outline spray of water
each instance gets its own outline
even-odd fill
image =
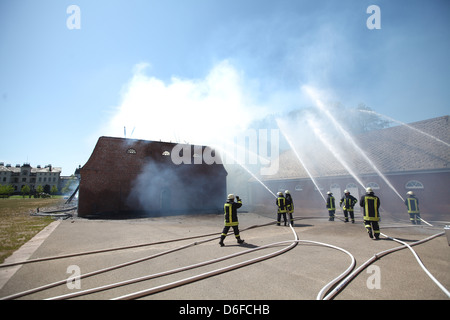
[[[385,176],[365,153],[356,143],[352,137],[333,117],[325,106],[323,102],[319,99],[317,91],[315,89],[308,86],[303,86],[302,88],[315,103],[318,108],[331,120],[334,125],[347,141],[349,141],[357,151],[366,161],[374,170],[397,195],[403,202],[404,199],[393,186]]]
[[[360,110],[358,111],[364,112],[383,117],[389,121],[397,123],[410,129],[426,136],[436,141],[446,145],[448,147],[450,147],[450,144],[430,134],[423,131],[412,126],[402,122],[389,117],[385,115],[380,114],[370,110]]]
[[[291,149],[305,170],[315,186],[318,191],[325,202],[326,202],[325,196],[322,193],[316,181],[310,171],[309,171],[302,158],[297,151],[291,140],[282,128],[286,126],[282,124],[280,119],[276,119],[277,124],[281,132],[285,138],[289,145]]]
[[[231,158],[238,164],[246,171],[257,181],[270,193],[276,198],[278,198],[277,197],[274,192],[271,191],[266,184],[265,184],[253,173],[242,163],[238,161],[237,160],[232,154],[223,148],[217,148],[216,146],[216,149],[219,149],[222,154],[226,154],[227,156]]]
[[[226,147],[227,149],[234,148],[232,149],[237,148],[239,153],[242,155],[248,154],[250,164],[257,164],[259,160],[262,165],[266,165],[270,164],[270,160],[267,158],[252,150],[251,151],[252,148],[248,148],[248,149],[236,143],[233,143],[227,140],[222,138],[218,138],[217,140],[221,142],[223,145],[221,148],[215,147],[223,152]],[[229,152],[225,152],[227,155],[231,153]],[[236,160],[235,159],[240,157],[233,158],[234,162]],[[254,150],[257,147],[253,148]]]
[[[311,119],[308,119],[308,123],[309,125],[312,129],[315,134],[326,147],[331,151],[334,156],[342,165],[354,178],[363,188],[365,188],[364,184],[353,170],[344,159],[344,158],[336,147],[335,148],[333,144],[331,144],[323,132],[319,127],[317,123]]]

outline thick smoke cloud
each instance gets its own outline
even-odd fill
[[[206,145],[215,144],[224,140],[232,140],[236,133],[246,129],[251,121],[266,113],[264,107],[255,103],[250,92],[245,91],[245,78],[229,61],[222,61],[213,67],[203,79],[184,79],[173,77],[169,83],[165,83],[161,80],[146,74],[150,66],[146,64],[137,65],[132,78],[123,91],[122,100],[109,124],[106,130],[112,136],[123,136],[125,126],[129,137],[139,139]]]

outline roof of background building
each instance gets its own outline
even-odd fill
[[[43,167],[32,167],[28,164],[27,164],[20,166],[13,166],[0,164],[0,172],[5,172],[20,173],[22,169],[21,168],[25,166],[31,168],[29,169],[31,173],[42,173],[49,172],[58,173],[62,172],[62,168],[60,167],[47,166]]]
[[[439,170],[450,170],[450,142],[449,115],[404,125],[400,125],[360,134],[353,138],[356,143],[379,170],[383,173],[396,173],[417,172]],[[300,155],[307,168],[314,177],[337,176],[346,176],[350,175],[349,171],[342,165],[328,148],[313,143],[302,148]],[[296,154],[290,149],[279,156],[279,169],[277,174],[270,176],[262,177],[266,180],[291,179],[300,179],[309,177],[308,173],[297,158]],[[377,172],[366,160],[349,142],[349,145],[338,145],[340,152],[345,155],[345,161],[352,170],[359,175],[373,174]]]

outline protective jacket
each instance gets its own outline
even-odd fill
[[[335,199],[332,195],[328,195],[326,207],[327,207],[328,211],[334,211],[335,209]]]
[[[284,196],[279,196],[276,201],[276,203],[278,207],[278,213],[285,213],[287,212],[286,199]]]
[[[227,200],[227,201],[224,205],[224,218],[225,226],[237,226],[238,224],[237,209],[241,207],[242,205],[242,201],[238,198],[236,203],[234,200]]]
[[[411,195],[405,199],[405,204],[407,207],[408,213],[419,213],[419,200],[415,196]]]
[[[343,203],[343,210],[352,211],[354,210],[354,206],[357,202],[357,200],[356,198],[349,194],[348,197],[346,194],[342,199],[341,197],[340,203],[341,207]]]
[[[360,205],[363,209],[364,220],[369,221],[379,221],[379,215],[380,199],[372,193],[367,194],[362,196],[360,200]]]
[[[286,202],[287,212],[289,213],[293,213],[294,211],[294,204],[292,198],[293,197],[289,194],[287,194],[285,200],[286,198]]]

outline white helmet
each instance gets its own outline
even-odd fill
[[[328,191],[327,193],[328,195],[332,194],[332,192]]]
[[[369,188],[366,188],[366,193],[372,193],[373,191],[371,187],[367,187]]]
[[[344,191],[344,194],[349,193],[350,193],[346,188]]]
[[[228,194],[227,199],[228,200],[234,200],[235,197],[234,194]]]
[[[277,195],[278,196],[282,196],[284,194],[282,192],[278,192]]]
[[[409,191],[408,190],[407,195],[414,195],[414,192],[413,191]]]
[[[286,194],[290,194],[289,190],[286,190],[285,192]]]

